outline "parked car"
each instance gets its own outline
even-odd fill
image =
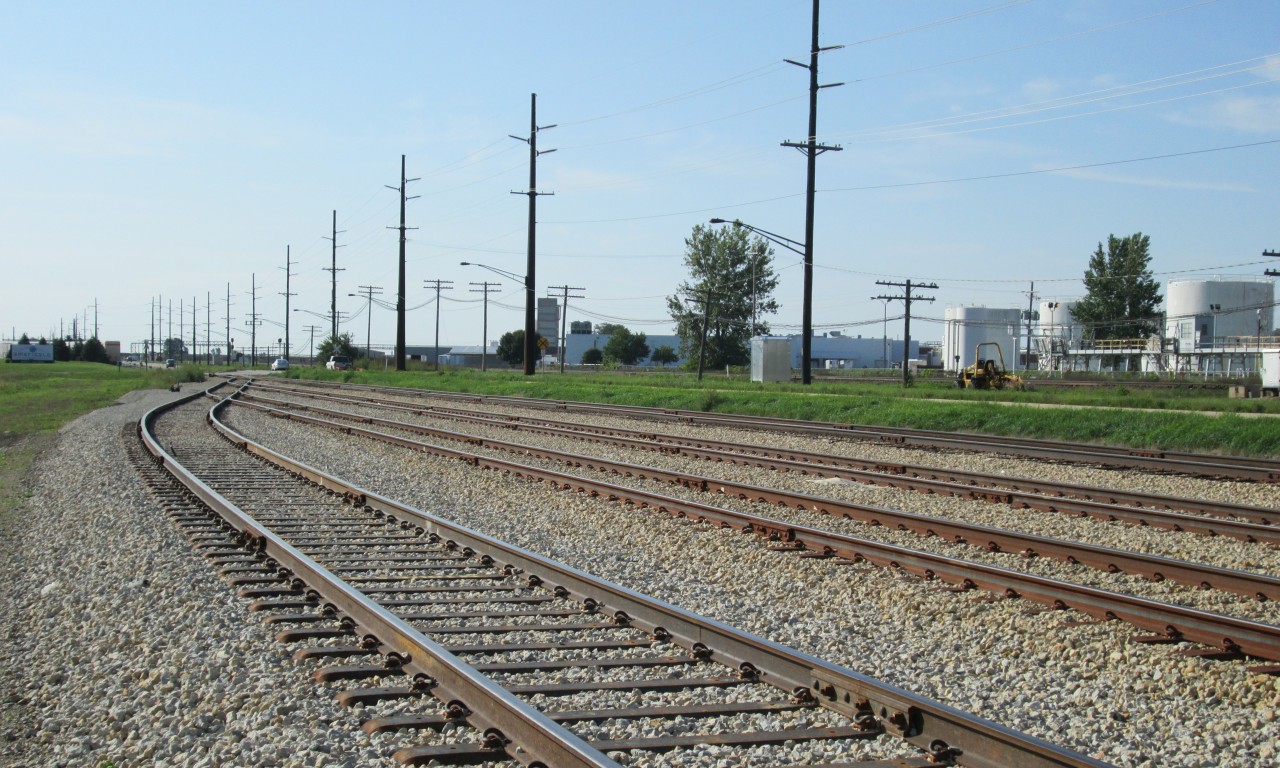
[[[343,355],[332,355],[326,363],[326,368],[332,370],[349,370],[352,366],[352,362],[350,357]]]
[[[289,369],[289,362],[286,358],[280,357],[271,362],[270,369],[274,371],[283,371]]]
[[[174,368],[176,364],[175,360],[171,358],[165,360],[165,368]]]

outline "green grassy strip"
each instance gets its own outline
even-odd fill
[[[200,381],[204,379],[203,370],[195,365],[171,369],[149,369],[111,366],[92,363],[60,362],[51,364],[28,364],[0,363],[0,444],[13,441],[27,434],[56,429],[80,415],[112,403],[129,391],[147,388],[167,388],[180,381]]]
[[[1182,397],[1175,391],[1123,393],[1117,390],[1060,393],[1058,404],[1096,406],[1083,408],[1036,407],[1049,393],[1031,392],[976,392],[920,386],[905,390],[893,384],[816,384],[806,389],[793,384],[757,384],[738,378],[709,377],[700,383],[690,377],[668,374],[634,375],[600,373],[564,375],[540,373],[532,378],[508,372],[442,371],[374,372],[334,372],[298,367],[289,376],[470,393],[634,405],[712,412],[778,416],[811,420],[970,432],[1121,445],[1141,448],[1280,457],[1280,419],[1197,413],[1203,395]],[[1222,397],[1210,400],[1223,412],[1230,403],[1270,403],[1266,401],[1235,401]],[[1183,411],[1184,399],[1196,405]],[[1153,410],[1120,410],[1116,408],[1149,408]]]

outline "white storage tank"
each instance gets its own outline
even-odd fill
[[[787,337],[767,337],[760,336],[751,338],[751,382],[780,382],[789,381],[791,376],[791,339]]]
[[[1074,320],[1072,312],[1079,302],[1075,300],[1048,300],[1039,302],[1039,329],[1042,336],[1055,341],[1055,346],[1061,349],[1077,349],[1083,337],[1083,325]]]
[[[944,312],[943,368],[954,372],[975,363],[975,349],[978,344],[993,342],[999,345],[1007,368],[1014,369],[1018,358],[1018,343],[1022,321],[1022,311],[1016,308],[998,308],[959,306],[948,306]]]
[[[1180,349],[1220,346],[1224,343],[1235,344],[1237,339],[1258,337],[1260,322],[1262,336],[1270,336],[1274,327],[1274,281],[1267,279],[1237,279],[1227,280],[1192,280],[1170,281],[1167,287],[1165,336],[1179,340]]]

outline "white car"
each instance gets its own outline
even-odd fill
[[[289,369],[289,362],[286,358],[280,357],[271,362],[270,369],[273,371],[281,371]]]

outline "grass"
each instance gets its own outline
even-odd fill
[[[80,415],[112,403],[125,393],[143,388],[168,388],[179,381],[199,381],[204,379],[204,370],[194,365],[171,369],[147,369],[87,363],[59,362],[51,365],[0,363],[0,507],[9,507],[16,495],[18,482],[42,447],[50,442],[54,431]]]
[[[1090,390],[972,391],[953,389],[948,382],[923,380],[907,390],[893,383],[816,383],[812,385],[751,383],[745,376],[708,375],[702,382],[683,374],[540,373],[530,378],[508,371],[331,372],[300,366],[288,376],[469,393],[622,404],[708,412],[768,415],[832,422],[946,430],[1125,445],[1140,448],[1280,457],[1280,418],[1245,418],[1241,413],[1280,413],[1280,400],[1234,400],[1199,388],[1148,390],[1113,385]]]

